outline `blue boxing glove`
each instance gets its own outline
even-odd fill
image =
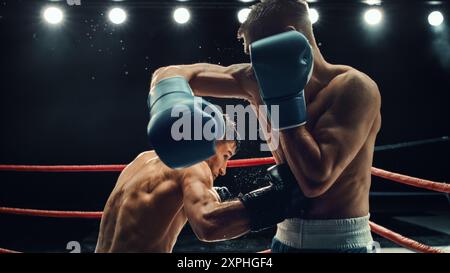
[[[306,112],[306,105],[304,95],[304,89],[312,74],[313,62],[313,58],[312,49],[306,37],[297,31],[290,31],[265,38],[252,43],[250,49],[252,65],[260,88],[260,92],[263,100],[267,106],[269,114],[271,115],[272,127],[279,130],[287,129],[297,127],[305,124],[307,119]],[[278,106],[279,116],[277,121],[273,106]]]
[[[150,93],[148,100],[148,104],[150,111],[150,119],[147,130],[150,141],[159,157],[165,164],[171,168],[182,168],[191,166],[205,160],[214,155],[216,146],[215,141],[223,136],[225,130],[225,126],[222,114],[216,107],[201,98],[193,96],[192,91],[186,79],[182,77],[172,77],[161,80]]]

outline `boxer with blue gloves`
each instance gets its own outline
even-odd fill
[[[381,99],[377,85],[370,77],[350,66],[330,64],[324,58],[314,36],[307,2],[303,0],[263,0],[251,7],[247,19],[238,30],[238,37],[244,39],[244,51],[251,54],[251,62],[224,66],[203,63],[171,66],[158,69],[160,79],[170,76],[183,76],[188,82],[196,96],[208,96],[222,98],[237,98],[247,100],[257,115],[262,126],[267,125],[266,113],[275,121],[272,126],[276,131],[265,132],[265,139],[279,138],[278,146],[269,141],[277,166],[267,171],[271,186],[247,194],[236,200],[216,204],[212,194],[207,194],[212,185],[205,179],[189,179],[183,184],[184,204],[187,216],[195,232],[208,239],[236,237],[248,231],[260,229],[287,218],[277,225],[277,232],[273,241],[272,252],[365,252],[372,241],[369,224],[369,194],[371,179],[370,171],[376,137],[381,125],[380,105]],[[230,196],[220,190],[224,200]],[[184,170],[189,172],[197,164]],[[268,106],[269,114],[263,109]],[[202,227],[212,227],[202,231]]]

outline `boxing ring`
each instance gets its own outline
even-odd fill
[[[51,166],[35,165],[0,165],[0,171],[19,172],[121,172],[127,165],[55,165]],[[443,182],[438,182],[417,178],[372,167],[371,170],[372,175],[391,181],[415,187],[443,193],[450,193],[450,185]],[[48,210],[42,210],[23,208],[0,207],[0,213],[40,217],[65,218],[70,218],[101,219],[102,215],[102,211],[70,211]],[[444,251],[421,243],[401,235],[371,221],[370,226],[372,232],[389,240],[403,247],[416,252],[429,253],[445,253]],[[252,158],[246,159],[230,160],[228,164],[228,168],[237,168],[258,166],[274,164],[275,160],[270,156],[265,158]],[[21,253],[14,250],[0,248],[0,253]],[[269,253],[271,249],[260,252],[263,253]]]

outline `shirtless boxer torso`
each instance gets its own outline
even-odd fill
[[[168,168],[159,160],[154,151],[150,151],[141,154],[122,172],[105,206],[104,213],[101,224],[96,252],[136,251],[165,252],[171,251],[177,236],[187,220],[182,209],[182,192],[179,181],[181,174]]]
[[[102,218],[96,252],[171,252],[181,230],[189,219],[194,230],[201,239],[210,240],[236,235],[247,230],[233,231],[227,230],[227,236],[218,235],[222,229],[216,229],[212,231],[199,220],[208,212],[192,197],[204,190],[209,191],[210,202],[215,204],[219,202],[217,194],[213,189],[213,180],[220,175],[225,175],[227,161],[235,153],[235,143],[226,141],[217,147],[217,155],[205,161],[188,168],[177,170],[167,167],[158,157],[154,151],[145,152],[141,154],[131,163],[122,172],[104,208],[104,214]],[[220,215],[224,221],[229,220],[227,215]],[[233,204],[239,206],[240,201]],[[240,225],[246,225],[244,220]]]

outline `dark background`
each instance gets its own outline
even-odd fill
[[[235,15],[239,9],[249,5],[238,1],[189,1],[181,4],[191,8],[191,21],[186,25],[175,24],[171,14],[177,1],[83,1],[81,6],[69,6],[63,2],[55,2],[65,10],[65,21],[59,26],[46,25],[41,16],[42,9],[51,1],[14,1],[0,1],[0,129],[0,164],[111,164],[128,163],[140,152],[151,149],[146,136],[147,112],[146,101],[151,74],[156,68],[167,65],[207,62],[225,65],[249,61],[235,35],[239,24]],[[318,1],[309,5],[319,10],[320,20],[313,28],[322,53],[330,63],[350,65],[366,73],[376,81],[381,91],[383,124],[376,145],[381,145],[440,137],[449,135],[450,45],[448,23],[449,3],[433,4],[426,1],[383,1],[384,19],[380,26],[370,29],[361,18],[367,6],[357,1],[337,1]],[[64,210],[101,210],[117,178],[117,173],[80,173],[62,174],[1,172],[0,177],[0,206]],[[72,240],[81,241],[91,233],[95,235],[98,222],[90,220],[66,220],[0,215],[0,247],[12,247],[20,250],[39,251],[65,248],[65,242]],[[449,177],[449,146],[448,141],[407,148],[376,152],[373,166],[438,181],[447,181]],[[419,209],[443,197],[374,178],[372,209],[403,204],[405,197],[374,202],[378,193],[425,193],[417,197],[408,197],[408,209]],[[218,184],[229,184],[233,192],[246,191],[258,185],[264,167],[229,170],[229,176],[218,180]],[[128,14],[127,23],[117,26],[108,22],[107,10],[115,4],[125,8]],[[268,156],[258,151],[258,142],[244,142],[242,150],[236,158]],[[435,29],[427,24],[428,12],[438,9],[447,17],[442,28]],[[211,100],[220,104],[243,102]]]

